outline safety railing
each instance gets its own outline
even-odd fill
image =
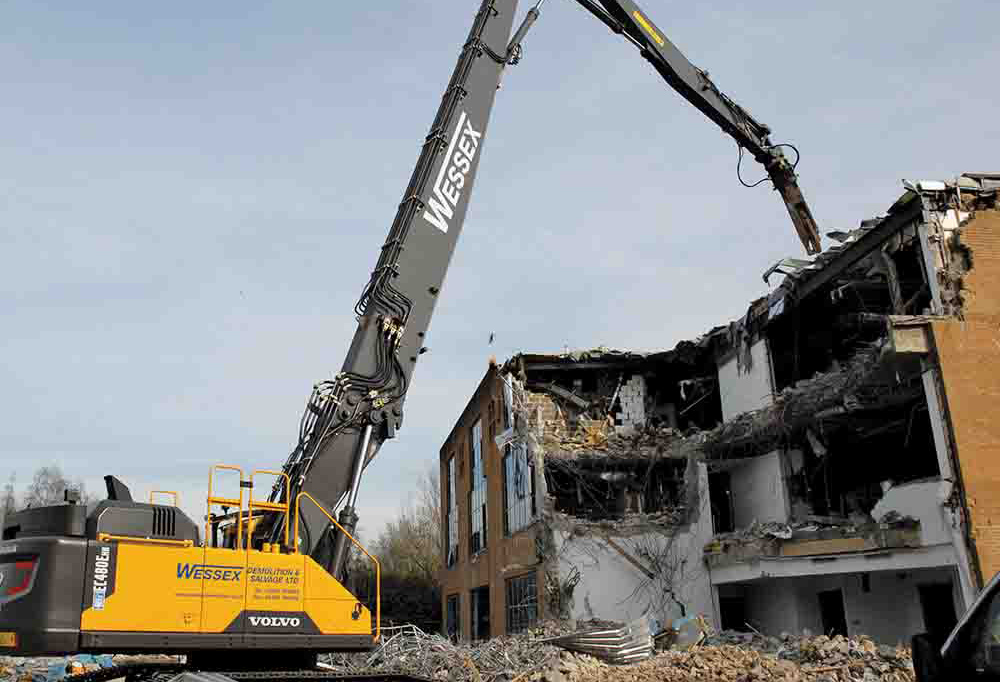
[[[208,487],[206,524],[205,531],[206,544],[209,537],[214,537],[211,531],[212,523],[212,508],[216,505],[222,507],[236,507],[236,549],[241,549],[243,545],[242,540],[242,529],[243,493],[245,482],[242,469],[237,466],[216,464],[210,469]],[[238,472],[240,485],[238,498],[215,497],[213,493],[213,485],[214,475],[221,470]]]
[[[282,517],[284,542],[282,546],[287,548],[289,544],[289,502],[255,501],[253,496],[255,488],[254,477],[259,474],[273,476],[284,480],[286,495],[290,488],[290,480],[288,474],[279,471],[265,470],[255,470],[250,477],[250,490],[248,506],[248,516],[247,520],[248,528],[247,535],[250,536],[250,524],[252,523],[255,510],[263,510],[281,513]],[[249,551],[251,543],[247,541],[247,547]]]
[[[115,541],[126,542],[131,542],[145,544],[153,544],[182,547],[188,548],[194,546],[193,540],[180,540],[121,535],[104,533],[99,533],[97,537],[98,541],[103,542]]]
[[[307,499],[328,518],[329,522],[348,538],[354,546],[364,554],[375,565],[376,599],[375,630],[373,638],[373,642],[378,642],[381,632],[381,624],[380,573],[380,565],[377,559],[372,555],[349,533],[307,492],[303,491],[297,495],[295,504],[294,541],[294,552],[299,553],[299,523],[301,516],[301,502],[303,498]]]
[[[149,504],[154,504],[154,495],[167,495],[172,496],[173,502],[173,507],[179,507],[179,497],[178,493],[174,491],[158,490],[153,490],[149,492]]]

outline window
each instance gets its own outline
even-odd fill
[[[504,511],[504,533],[509,536],[529,526],[536,514],[535,504],[534,467],[524,444],[514,443],[505,446],[505,455],[503,459],[504,489],[503,497]]]
[[[478,418],[471,430],[470,445],[471,480],[469,497],[470,523],[470,555],[474,555],[487,547],[487,507],[486,474],[483,460],[482,443],[482,423]]]
[[[446,636],[453,642],[458,642],[460,637],[459,622],[460,600],[460,595],[456,594],[454,595],[449,595],[447,599],[446,614]]]
[[[455,458],[453,454],[449,459],[447,465],[447,486],[445,490],[447,509],[446,523],[447,531],[447,559],[446,566],[450,568],[458,562],[458,511],[456,491]]]
[[[472,641],[478,641],[490,638],[490,605],[489,586],[486,585],[470,591],[471,623],[470,633]]]
[[[524,576],[512,578],[506,581],[506,617],[507,635],[522,632],[533,626],[537,620],[538,613],[537,604],[537,588],[535,572]]]
[[[504,430],[510,429],[513,425],[513,389],[511,383],[505,380],[503,389],[504,397],[503,424]]]

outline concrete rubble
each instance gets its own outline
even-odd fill
[[[561,623],[548,622],[523,634],[512,636],[494,638],[478,644],[456,643],[438,634],[425,632],[414,626],[404,626],[385,630],[381,644],[372,652],[353,654],[334,654],[321,657],[321,664],[343,673],[398,673],[451,682],[484,682],[526,680],[532,673],[547,670],[557,663],[560,650],[547,640],[568,634],[572,630]]]
[[[70,676],[116,666],[144,663],[163,663],[170,664],[183,662],[183,657],[159,655],[141,656],[113,655],[81,655],[69,657],[50,657],[20,658],[0,656],[0,682],[56,682]]]
[[[368,653],[323,655],[320,659],[321,668],[345,674],[401,673],[446,682],[670,682],[733,681],[912,682],[914,677],[909,648],[877,645],[865,636],[853,639],[811,635],[768,637],[755,633],[722,632],[710,634],[695,646],[676,646],[636,663],[614,665],[591,655],[564,650],[553,643],[573,632],[566,623],[549,621],[521,635],[494,638],[478,644],[457,644],[437,634],[428,634],[413,626],[386,629],[381,646]],[[86,672],[103,667],[150,661],[169,663],[180,662],[178,657],[80,656],[69,658],[0,658],[0,682],[52,682],[63,679],[68,672]],[[589,624],[581,624],[582,630],[590,630],[594,624]]]
[[[381,647],[370,654],[334,655],[324,657],[323,664],[343,673],[401,673],[450,682],[639,682],[757,681],[876,682],[912,682],[914,677],[910,653],[906,647],[879,646],[866,637],[791,636],[767,637],[754,633],[724,632],[710,635],[699,645],[666,650],[637,663],[614,665],[587,654],[563,650],[552,644],[567,628],[562,624],[548,623],[521,635],[494,638],[478,645],[456,644],[439,635],[424,633],[416,628],[401,628],[388,632]]]
[[[910,517],[905,517],[896,512],[889,512],[877,521],[870,518],[845,519],[813,515],[809,515],[803,520],[788,523],[772,522],[763,523],[755,522],[749,526],[732,532],[717,534],[705,549],[706,553],[726,553],[739,546],[751,545],[764,555],[768,555],[767,547],[777,548],[784,541],[807,540],[824,540],[872,535],[892,531],[919,531],[919,521]],[[774,555],[781,553],[776,551],[769,554]],[[916,542],[920,537],[914,536]]]
[[[547,673],[527,678],[544,682],[706,682],[729,681],[750,682],[778,680],[786,682],[810,681],[825,682],[910,682],[915,679],[908,650],[879,647],[865,637],[852,640],[822,636],[814,638],[785,638],[775,651],[769,647],[755,648],[749,645],[717,644],[700,646],[686,651],[667,651],[640,663],[623,667],[608,666],[589,656],[565,653],[560,658],[558,667]]]

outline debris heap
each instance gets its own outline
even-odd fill
[[[451,682],[506,682],[527,680],[532,673],[547,670],[559,660],[559,649],[547,643],[545,639],[566,634],[568,629],[555,624],[547,624],[525,634],[491,639],[476,645],[454,643],[441,635],[426,633],[414,626],[406,626],[384,630],[381,644],[372,652],[353,654],[335,654],[322,657],[322,663],[344,673],[397,673]]]
[[[8,657],[0,656],[0,682],[58,682],[68,676],[92,672],[105,668],[124,665],[153,663],[162,664],[180,664],[184,658],[178,656],[150,655],[127,656],[123,655],[97,655],[81,654],[69,657]]]
[[[878,645],[865,636],[856,638],[783,635],[779,637],[727,632],[710,635],[701,645],[661,652],[640,662],[626,665],[612,665],[590,655],[562,650],[550,644],[552,639],[567,635],[569,628],[562,624],[547,623],[524,634],[492,639],[477,645],[457,644],[439,635],[424,632],[412,626],[387,629],[382,644],[373,652],[322,656],[320,666],[347,674],[401,673],[444,682],[860,682],[915,682],[909,648]],[[50,682],[63,678],[70,660],[80,665],[80,672],[111,664],[105,657],[76,657],[72,659],[17,659],[0,657],[0,682]],[[114,657],[114,665],[138,662],[177,662],[175,657]]]
[[[840,636],[796,637],[786,635],[776,638],[738,633],[723,633],[708,639],[710,643],[683,651],[666,651],[652,658],[630,666],[609,666],[587,655],[564,653],[554,668],[528,677],[533,682],[760,682],[771,681],[796,682],[911,682],[915,679],[909,650],[904,647],[879,646],[866,637],[848,639]]]
[[[767,637],[762,635],[726,632],[711,635],[700,645],[680,650],[663,651],[641,662],[616,666],[586,654],[562,650],[552,646],[551,640],[567,633],[566,626],[550,623],[524,634],[492,639],[477,645],[456,644],[439,635],[425,633],[411,626],[389,630],[377,651],[363,654],[338,654],[324,657],[324,663],[343,673],[400,673],[449,682],[751,682],[911,682],[915,681],[909,648],[881,646],[866,637],[791,636]]]

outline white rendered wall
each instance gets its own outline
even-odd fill
[[[577,620],[597,619],[619,621],[629,621],[644,616],[652,616],[661,623],[666,624],[681,616],[681,607],[667,599],[657,598],[656,589],[643,588],[649,583],[645,575],[596,533],[581,537],[562,530],[554,532],[560,574],[564,580],[577,569],[580,579],[573,592],[570,616]],[[703,615],[716,627],[708,570],[702,558],[703,547],[711,538],[712,532],[708,498],[707,470],[704,464],[697,464],[700,491],[698,519],[687,530],[668,540],[659,531],[630,536],[611,536],[613,541],[642,563],[642,559],[634,549],[638,545],[669,542],[671,556],[679,559],[679,567],[673,579],[674,590],[687,615]]]
[[[740,414],[768,406],[773,402],[773,385],[770,359],[766,341],[762,339],[751,347],[752,367],[747,371],[740,373],[736,355],[718,366],[718,373],[723,419],[727,421]]]
[[[735,514],[734,522],[736,528],[746,528],[755,521],[764,522],[787,522],[789,517],[789,506],[784,474],[783,460],[779,452],[775,452],[764,456],[747,459],[739,466],[729,471]]]
[[[943,483],[940,479],[936,479],[904,484],[890,488],[872,510],[872,517],[878,522],[887,512],[895,511],[902,515],[920,520],[922,544],[926,546],[951,543],[951,530],[946,526],[939,496]]]

